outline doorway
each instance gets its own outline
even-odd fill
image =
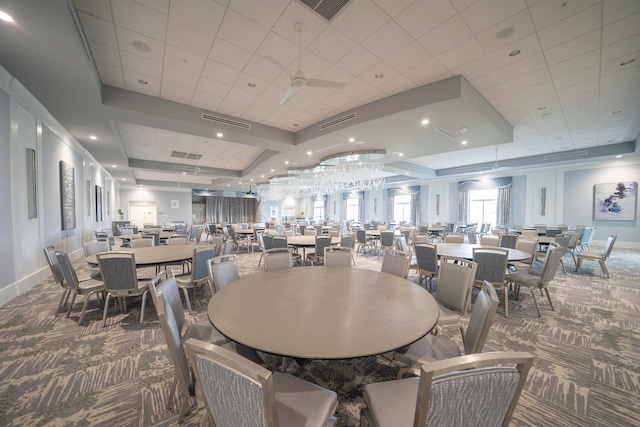
[[[138,202],[131,201],[129,204],[129,219],[131,223],[137,225],[141,230],[145,224],[157,224],[157,207],[155,202],[150,202],[146,201],[142,202]]]

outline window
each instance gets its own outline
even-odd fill
[[[313,216],[314,220],[319,221],[324,221],[325,214],[324,209],[324,201],[314,201],[314,211]]]
[[[469,192],[470,204],[470,214],[469,218],[471,223],[475,223],[480,224],[488,222],[489,223],[496,224],[497,216],[497,201],[498,189],[487,189],[485,190],[472,190]]]
[[[410,222],[411,218],[411,195],[399,195],[394,197],[394,209],[393,216],[394,220],[401,223],[406,222]]]
[[[347,209],[346,216],[349,221],[357,221],[360,219],[359,216],[359,207],[360,199],[355,198],[353,199],[347,199]]]

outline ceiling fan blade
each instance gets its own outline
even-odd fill
[[[291,79],[298,77],[295,72],[292,71],[288,69],[273,58],[269,56],[265,56],[264,59],[270,62],[278,68],[283,72]]]
[[[281,104],[283,105],[290,99],[298,92],[304,87],[297,87],[293,86],[288,89],[288,90],[283,97],[280,103]]]
[[[312,87],[331,88],[335,88],[340,89],[345,87],[346,83],[335,81],[324,80],[314,79],[307,79],[307,86]]]

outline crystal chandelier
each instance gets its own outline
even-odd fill
[[[301,171],[290,171],[289,175],[271,178],[268,186],[264,185],[260,187],[258,198],[264,201],[278,201],[290,198],[312,197],[333,194],[341,192],[360,191],[378,188],[384,185],[383,164],[359,163],[357,164],[343,164],[332,166],[319,166],[312,169]]]

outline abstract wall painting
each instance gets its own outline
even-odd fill
[[[637,197],[637,182],[620,182],[616,183],[594,184],[594,203],[593,220],[607,220],[632,221],[636,219]]]
[[[59,161],[60,171],[60,182],[61,204],[61,226],[62,230],[72,229],[76,228],[75,195],[75,171],[73,167],[63,161]]]

